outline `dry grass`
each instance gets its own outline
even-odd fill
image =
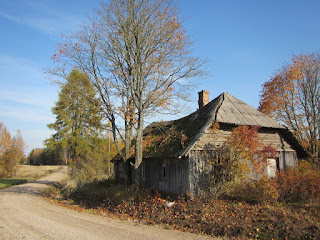
[[[12,178],[0,178],[0,189],[9,187],[15,185],[21,184],[35,180],[47,175],[53,172],[60,170],[63,166],[51,165],[40,166],[24,165],[20,165],[18,170],[18,174],[16,177]]]
[[[37,179],[38,179],[51,173],[59,170],[63,167],[59,165],[45,165],[41,166],[25,165],[20,165],[19,167],[18,174],[17,178],[28,179],[26,180],[31,181]]]

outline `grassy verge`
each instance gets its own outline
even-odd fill
[[[27,179],[0,179],[0,189],[8,187],[15,185],[22,184],[27,182]]]
[[[0,189],[8,187],[15,185],[21,184],[35,180],[47,175],[53,172],[60,170],[63,166],[38,166],[24,165],[20,165],[19,167],[18,174],[16,178],[2,179],[0,177]]]
[[[235,201],[215,200],[197,198],[191,199],[187,197],[165,196],[159,193],[133,187],[125,187],[120,185],[116,185],[111,181],[104,181],[89,184],[77,189],[71,189],[63,186],[52,188],[46,192],[56,201],[81,211],[122,219],[128,219],[137,222],[153,225],[158,225],[168,229],[173,229],[217,237],[225,237],[235,239],[320,239],[320,201],[311,204],[285,205],[281,204],[267,205],[254,205]]]

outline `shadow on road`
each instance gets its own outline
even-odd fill
[[[61,180],[61,178],[54,180],[46,180],[46,177],[43,178],[38,180],[36,180],[30,183],[20,184],[22,185],[17,185],[7,188],[0,190],[0,194],[3,193],[19,194],[38,195],[42,195],[43,191],[49,187],[51,185],[55,184]],[[58,172],[66,174],[66,170],[64,169],[63,169]],[[53,178],[48,178],[51,179]]]
[[[18,194],[36,195],[41,195],[43,191],[44,190],[49,186],[41,186],[43,187],[36,186],[32,183],[27,183],[29,184],[26,184],[15,186],[1,190],[1,192],[5,193]]]
[[[56,181],[42,180],[38,180],[34,181],[31,183],[35,183],[48,185],[52,185],[58,182]]]

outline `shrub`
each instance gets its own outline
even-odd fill
[[[248,181],[244,183],[243,182],[239,183],[235,183],[231,191],[229,192],[227,197],[232,199],[234,200],[241,201],[252,204],[268,203],[272,203],[277,201],[279,196],[278,190],[271,184],[268,178],[264,177],[260,179]]]
[[[298,167],[294,169],[290,168],[283,172],[279,172],[274,180],[274,184],[278,186],[278,189],[280,196],[279,200],[287,202],[305,202],[310,200],[315,199],[320,197],[320,174],[317,170],[312,168],[311,164],[305,161],[301,161],[298,166]]]

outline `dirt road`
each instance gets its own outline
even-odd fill
[[[166,230],[156,227],[140,225],[118,220],[82,213],[72,210],[51,204],[43,199],[41,196],[42,191],[46,189],[48,185],[60,180],[66,175],[66,168],[59,171],[32,183],[24,184],[1,190],[0,193],[0,239],[82,239],[123,239],[127,240],[132,239],[204,239],[201,236]]]

